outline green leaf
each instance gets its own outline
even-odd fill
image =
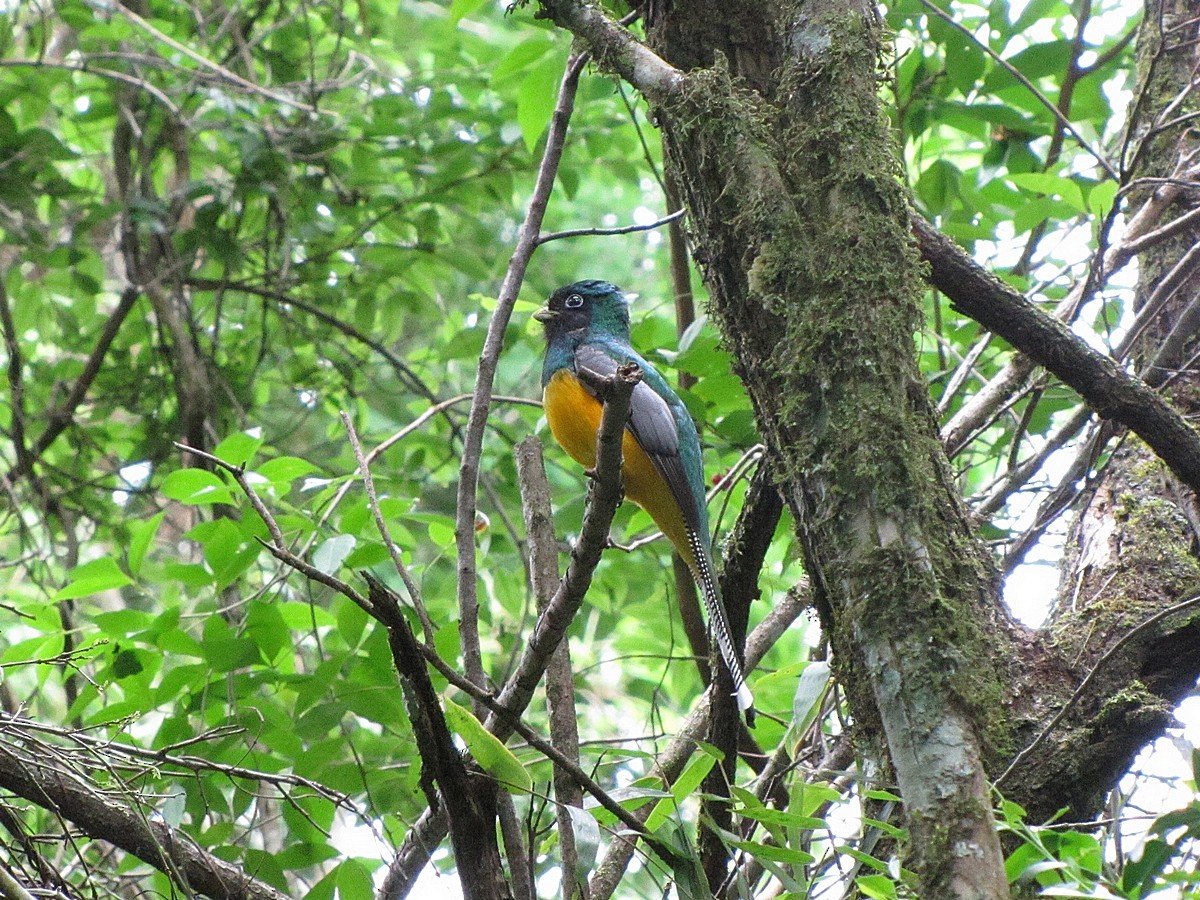
[[[1084,205],[1082,191],[1079,185],[1070,178],[1043,172],[1036,172],[1010,175],[1010,180],[1019,187],[1048,195],[1060,197],[1078,211],[1084,211]]]
[[[565,67],[565,53],[559,52],[550,56],[525,74],[518,89],[517,98],[517,118],[527,149],[532,153],[550,121],[557,98],[558,87]]]
[[[660,801],[647,819],[646,826],[650,831],[657,831],[669,817],[673,815],[684,800],[698,790],[704,779],[717,761],[716,757],[709,753],[697,753],[689,762],[685,769],[671,786],[671,798]]]
[[[889,877],[879,874],[873,874],[858,877],[854,883],[864,895],[875,900],[894,900],[898,895],[895,884]]]
[[[793,699],[793,730],[791,730],[794,740],[801,740],[819,713],[831,676],[831,668],[827,662],[817,660],[807,663],[801,673]]]
[[[594,867],[601,840],[600,826],[596,818],[588,811],[568,804],[567,810],[570,817],[578,861],[578,875],[582,881],[586,881],[587,874]]]
[[[664,861],[670,866],[680,900],[711,900],[712,895],[701,867],[699,857],[682,822],[672,819],[653,830],[656,843],[662,845],[655,848]]]
[[[214,473],[198,468],[189,468],[172,472],[165,478],[161,489],[163,494],[170,499],[189,505],[205,505],[217,503],[234,504],[234,497],[224,482]]]
[[[127,564],[130,572],[135,578],[139,575],[146,553],[158,531],[165,517],[165,512],[161,512],[148,520],[140,521],[130,521],[129,526],[130,536],[127,548]]]
[[[489,1],[487,0],[453,0],[450,7],[449,14],[452,23],[457,24],[462,18],[470,16],[482,7]]]
[[[292,647],[291,634],[283,617],[273,603],[259,601],[250,603],[245,622],[245,633],[262,650],[262,657],[268,664],[274,664],[285,650]]]
[[[502,82],[517,75],[522,74],[534,64],[553,51],[556,44],[545,35],[536,35],[517,44],[490,70],[493,83]]]
[[[50,598],[52,602],[75,599],[118,588],[131,584],[133,580],[121,570],[117,562],[111,557],[102,557],[77,567],[70,572],[68,583]]]
[[[341,534],[322,542],[313,553],[312,561],[314,566],[325,574],[332,575],[336,574],[341,567],[342,563],[355,547],[357,540],[353,535]]]
[[[292,456],[284,456],[272,459],[257,467],[256,472],[273,483],[280,484],[289,484],[299,478],[317,471],[318,467],[304,459]]]
[[[118,680],[139,674],[145,670],[137,652],[128,648],[117,651],[113,661],[113,673]]]
[[[346,859],[337,868],[337,878],[336,883],[339,900],[363,900],[374,896],[374,886],[371,871],[357,859]]]
[[[764,843],[745,841],[730,841],[732,846],[745,851],[753,856],[757,860],[770,860],[789,865],[801,866],[810,864],[816,861],[816,857],[805,851]]]
[[[261,428],[255,428],[248,431],[230,435],[220,442],[213,451],[214,455],[233,466],[246,465],[264,442]]]
[[[465,743],[476,762],[510,793],[527,795],[532,789],[532,778],[516,757],[501,741],[485,729],[470,711],[445,697],[443,703],[447,724]]]
[[[1115,200],[1119,187],[1115,181],[1108,180],[1095,184],[1088,193],[1087,200],[1088,209],[1098,222],[1106,218]]]

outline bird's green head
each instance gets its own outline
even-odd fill
[[[628,298],[620,288],[609,282],[597,280],[583,280],[560,288],[553,292],[546,306],[534,313],[534,318],[543,323],[548,341],[553,343],[557,336],[575,332],[581,332],[612,337],[628,341],[630,325]]]

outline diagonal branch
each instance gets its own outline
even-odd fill
[[[498,697],[502,706],[516,714],[525,709],[552,655],[581,605],[607,540],[612,518],[621,499],[620,477],[621,443],[629,413],[632,390],[641,379],[641,370],[636,366],[622,366],[608,383],[612,388],[603,393],[604,405],[597,443],[597,461],[586,514],[566,574],[540,617],[517,668]],[[501,734],[504,726],[493,713],[485,723],[494,733]]]
[[[219,900],[287,900],[286,896],[269,885],[254,878],[239,866],[217,858],[193,843],[187,835],[167,824],[160,816],[150,815],[107,794],[102,794],[44,754],[24,752],[12,745],[0,744],[0,786],[74,824],[90,837],[103,840],[135,856],[167,875],[187,894],[197,892]]]
[[[460,882],[466,900],[498,900],[507,894],[496,836],[496,785],[469,771],[455,744],[427,668],[421,647],[402,613],[399,598],[373,576],[366,572],[371,603],[379,611],[386,627],[394,665],[405,687],[412,726],[422,762],[421,786],[431,807],[445,803]]]
[[[119,303],[107,320],[99,337],[81,372],[64,401],[45,416],[46,426],[23,459],[10,470],[7,477],[9,482],[13,483],[31,472],[33,465],[73,421],[75,412],[86,396],[88,391],[99,372],[106,356],[121,326],[141,294],[141,290],[135,286],[128,286],[123,290]]]
[[[912,215],[912,227],[923,256],[930,265],[930,282],[949,297],[955,308],[997,334],[1078,392],[1087,404],[1102,417],[1121,423],[1142,438],[1183,482],[1200,492],[1200,436],[1159,394],[1073,334],[1066,325],[1037,308],[975,262],[969,255],[920,216]]]
[[[618,22],[607,15],[599,4],[579,2],[579,0],[542,0],[538,18],[550,18],[555,24],[569,31],[585,43],[602,70],[614,72],[624,78],[652,102],[659,102],[679,92],[686,80],[684,73],[670,65],[641,42]]]

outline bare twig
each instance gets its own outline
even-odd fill
[[[289,96],[250,81],[230,70],[214,62],[186,45],[176,41],[125,5],[117,4],[114,9],[150,36],[217,75],[225,81],[250,93],[258,95],[309,113],[322,113],[323,111],[309,104],[298,101]]]
[[[1058,319],[1041,311],[983,269],[960,248],[917,215],[912,222],[924,257],[931,263],[931,281],[951,299],[956,308],[1006,339],[1033,363],[1043,365],[1073,389],[1102,417],[1121,423],[1139,435],[1183,482],[1200,491],[1200,436],[1158,393],[1123,370],[1110,358],[1090,348]]]
[[[944,414],[968,377],[973,372],[978,361],[991,342],[992,334],[988,332],[981,336],[964,357],[947,384],[937,405],[937,411],[939,415]]]
[[[411,575],[387,527],[380,509],[368,463],[352,421],[348,414],[342,410],[341,417],[349,437],[368,499],[368,505],[382,539],[391,557],[393,565],[403,582],[408,593],[410,602],[420,617],[427,641],[433,642],[436,629],[429,617],[423,602],[420,589]]]
[[[172,751],[184,746],[238,732],[241,728],[214,730],[167,748],[152,750],[114,741],[106,737],[94,737],[78,729],[69,729],[50,725],[25,718],[0,713],[0,732],[9,732],[21,736],[34,732],[52,735],[87,747],[111,752],[156,765],[168,765],[192,772],[214,772],[230,777],[280,786],[303,787],[350,811],[357,812],[347,795],[309,779],[294,774],[264,772],[237,765],[218,763],[202,757],[178,754]]]
[[[1008,470],[1004,475],[986,488],[977,502],[973,502],[972,511],[977,518],[985,519],[1000,509],[1011,495],[1022,487],[1037,473],[1050,455],[1063,447],[1081,431],[1094,414],[1090,408],[1082,405],[1063,426],[1045,440],[1044,444],[1026,460]]]
[[[0,744],[0,786],[70,821],[88,835],[119,847],[168,875],[186,895],[196,892],[224,900],[286,900],[285,896],[274,888],[252,877],[241,867],[217,858],[193,843],[186,834],[171,827],[159,815],[146,816],[142,809],[123,803],[110,794],[102,794],[44,753],[23,752],[7,744]]]
[[[606,236],[621,235],[653,230],[681,219],[685,213],[684,208],[644,225],[633,225],[609,228],[587,228],[567,230],[545,234],[538,237],[536,242],[539,246],[556,240],[584,236]]]
[[[585,53],[569,57],[560,87],[532,197],[497,298],[496,309],[489,324],[480,356],[476,381],[464,442],[456,502],[456,546],[458,569],[458,598],[460,638],[467,676],[476,684],[484,685],[484,676],[478,632],[478,590],[475,558],[476,546],[475,519],[477,490],[484,432],[490,407],[491,393],[505,332],[528,264],[537,245],[537,239],[561,158],[579,76],[588,57]]]

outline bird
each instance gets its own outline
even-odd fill
[[[573,459],[590,471],[596,464],[596,440],[603,407],[593,388],[579,376],[581,370],[610,378],[621,365],[632,363],[640,367],[643,377],[632,391],[630,415],[622,441],[622,476],[625,495],[646,511],[684,560],[700,590],[720,655],[733,680],[739,709],[751,722],[753,698],[747,685],[739,653],[735,647],[711,556],[703,468],[698,432],[684,404],[662,376],[630,344],[629,297],[617,286],[604,280],[581,280],[557,289],[533,317],[545,326],[546,348],[542,372],[543,408],[553,438]]]

